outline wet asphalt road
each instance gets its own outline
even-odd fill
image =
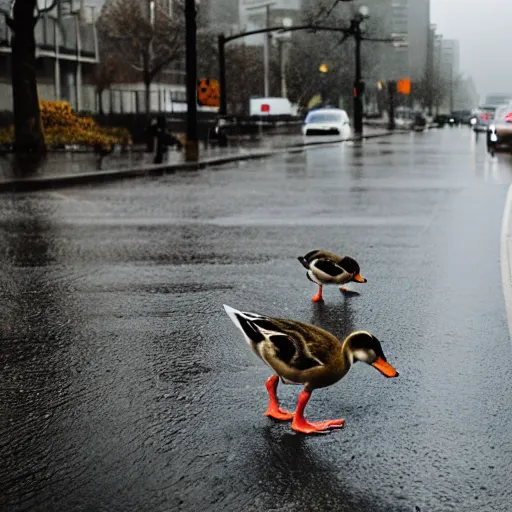
[[[314,149],[276,158],[157,178],[96,187],[0,196],[0,314],[0,509],[11,511],[323,511],[506,512],[512,510],[512,353],[503,303],[499,263],[499,233],[506,191],[512,176],[510,157],[489,158],[467,129],[445,130]],[[309,418],[345,417],[347,428],[320,437],[306,437],[293,433],[287,423],[275,423],[263,416],[267,399],[263,381],[271,374],[251,352],[222,309],[223,303],[245,310],[292,318],[320,325],[341,336],[355,329],[369,329],[381,339],[388,359],[400,370],[400,378],[388,381],[371,368],[360,363],[336,386],[315,392],[306,412]],[[324,305],[310,303],[314,289],[295,257],[310,250],[323,247],[356,256],[368,281],[357,294],[344,298],[336,288],[326,289]],[[292,408],[299,388],[279,386],[284,405]]]

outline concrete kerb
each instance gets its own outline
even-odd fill
[[[367,135],[360,138],[343,139],[327,141],[314,141],[296,144],[271,150],[255,150],[245,154],[236,154],[202,159],[197,162],[187,162],[168,164],[156,164],[127,169],[98,171],[70,174],[0,181],[0,192],[20,192],[59,188],[78,185],[98,183],[136,177],[160,176],[166,174],[187,170],[196,170],[208,167],[221,165],[233,162],[260,159],[288,153],[293,153],[317,146],[323,146],[336,145],[342,142],[354,142],[362,140],[390,136],[396,134],[409,133],[409,130],[394,130],[396,131]]]
[[[508,190],[502,221],[500,248],[500,257],[502,284],[510,336],[512,337],[512,259],[511,261],[512,253],[512,184]]]

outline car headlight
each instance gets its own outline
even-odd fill
[[[472,119],[471,117],[470,123],[471,125],[475,125],[477,123],[477,119],[473,117]]]

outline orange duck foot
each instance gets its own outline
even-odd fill
[[[269,407],[265,413],[264,412],[265,416],[281,421],[288,421],[292,420],[294,416],[294,412],[292,412],[279,408],[280,407],[275,408]]]
[[[299,419],[295,416],[292,425],[292,429],[297,432],[305,434],[311,434],[315,433],[324,432],[330,429],[340,429],[344,427],[345,421],[344,419],[328,420],[317,422],[309,422],[304,419]]]
[[[316,295],[312,297],[312,301],[315,302],[319,302],[323,300],[322,295],[322,286],[319,286],[318,291]]]

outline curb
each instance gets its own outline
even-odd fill
[[[502,219],[502,223],[500,243],[500,260],[503,292],[509,329],[509,333],[512,340],[512,262],[511,258],[512,254],[512,184],[508,190],[505,206]]]
[[[360,138],[342,139],[326,141],[299,143],[284,147],[271,150],[253,151],[246,154],[238,154],[207,158],[196,162],[185,162],[169,164],[155,164],[132,168],[115,170],[94,171],[74,174],[49,176],[43,177],[0,181],[0,192],[20,192],[41,190],[51,188],[55,188],[94,183],[101,183],[128,178],[158,176],[184,170],[196,170],[238,161],[245,161],[266,158],[283,154],[297,152],[302,149],[318,146],[336,145],[342,142],[355,142],[363,140],[389,136],[396,134],[409,133],[411,130],[394,130],[396,131],[367,135]]]

